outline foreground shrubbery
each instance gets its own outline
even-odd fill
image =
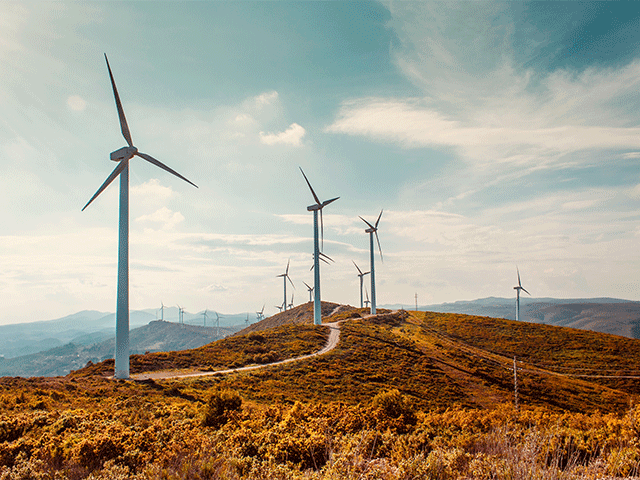
[[[243,401],[236,391],[213,388],[196,396],[193,391],[170,385],[147,384],[140,388],[120,382],[129,389],[147,389],[132,397],[120,388],[104,391],[103,398],[87,395],[67,401],[25,390],[13,398],[7,392],[2,396],[4,413],[0,417],[0,479],[115,479],[119,478],[184,479],[326,479],[359,478],[405,479],[423,478],[434,479],[565,479],[639,475],[640,408],[630,409],[626,415],[600,414],[553,413],[541,408],[514,412],[510,405],[488,410],[454,408],[436,412],[417,411],[409,399],[396,390],[381,392],[366,405],[347,405],[342,403],[257,405]]]

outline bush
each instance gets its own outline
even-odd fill
[[[240,410],[242,405],[242,399],[236,391],[229,389],[223,390],[214,390],[204,408],[204,415],[201,423],[205,426],[219,427],[228,421],[228,413]]]

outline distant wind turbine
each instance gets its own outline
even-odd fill
[[[137,156],[191,184],[197,188],[195,184],[164,164],[147,154],[141,152],[134,146],[117,89],[106,54],[105,57],[117,108],[122,134],[128,145],[110,153],[110,159],[119,163],[99,189],[82,209],[84,211],[108,186],[116,177],[120,176],[119,219],[118,273],[116,321],[115,362],[114,377],[120,379],[129,378],[129,270],[128,266],[129,194],[129,161],[133,156]]]
[[[321,251],[323,248],[323,230],[322,209],[339,198],[337,197],[321,202],[311,186],[306,176],[301,168],[300,169],[316,203],[307,207],[307,211],[313,211],[314,219],[314,307],[314,324],[319,326],[322,322],[321,317],[320,270],[319,262],[322,255],[326,257]],[[321,241],[322,249],[319,245],[318,228],[318,212],[320,212],[320,225]]]
[[[178,305],[177,304],[178,310],[178,315],[179,313],[178,322],[180,324],[184,324],[183,316],[184,314],[184,309]]]
[[[358,275],[360,283],[360,308],[363,308],[363,277],[366,275],[370,273],[371,272],[364,272],[364,274],[353,260],[352,261],[354,265],[358,271]]]
[[[310,287],[306,282],[303,282],[306,287],[307,287],[309,294],[309,302],[313,301],[312,300],[312,293],[314,289],[314,287]]]
[[[207,311],[206,309],[203,313],[203,326],[206,327],[206,320],[208,316],[207,315]]]
[[[518,266],[517,269],[518,285],[514,287],[513,287],[516,291],[517,292],[516,301],[516,321],[519,321],[520,305],[520,292],[521,290],[528,294],[528,295],[532,295],[523,287],[522,288],[521,281]]]
[[[219,318],[220,318],[217,312],[214,312],[216,316],[216,337],[219,337],[220,335]]]
[[[284,289],[284,299],[283,304],[285,312],[287,309],[287,299],[286,292],[287,278],[295,290],[295,287],[293,283],[288,274],[290,262],[290,260],[288,260],[288,261],[285,273],[276,276],[279,277],[283,277]]]
[[[162,302],[161,303],[161,310],[160,308],[161,314],[161,319],[163,322],[164,318],[163,314],[164,308],[164,306]]]
[[[265,304],[263,304],[261,311],[257,312],[256,311],[256,315],[257,321],[260,321],[264,319],[264,312]]]
[[[279,306],[275,306],[275,308],[278,308],[280,313],[283,311],[284,305],[277,305]]]
[[[293,308],[294,304],[294,292],[292,292],[292,297],[291,302],[288,306],[289,309]]]
[[[376,314],[376,303],[375,280],[374,253],[374,247],[373,236],[375,233],[376,240],[380,251],[381,261],[383,261],[383,258],[379,240],[377,230],[378,232],[378,225],[383,212],[382,209],[374,225],[372,225],[362,217],[358,217],[362,220],[370,227],[365,230],[366,233],[369,233],[370,239],[370,262],[371,288],[372,292],[371,299],[371,307],[370,314]]]
[[[368,292],[366,289],[366,285],[365,288],[366,300],[364,302],[365,306],[368,307],[370,303],[371,303],[369,299]]]

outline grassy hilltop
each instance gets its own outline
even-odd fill
[[[343,320],[339,345],[324,356],[231,375],[148,381],[117,381],[107,378],[113,367],[108,361],[89,366],[65,377],[25,379],[0,378],[0,478],[154,478],[376,478],[393,479],[426,478],[584,478],[639,474],[640,409],[635,407],[640,389],[640,380],[631,378],[640,372],[640,341],[585,331],[483,317],[425,312],[385,311],[370,319],[364,309],[323,305],[324,322]],[[308,303],[255,325],[248,331],[193,350],[132,356],[132,372],[217,370],[296,357],[319,350],[327,340],[328,327],[313,326]],[[513,356],[518,359],[519,411],[513,409]]]

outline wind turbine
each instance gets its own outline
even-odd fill
[[[291,302],[288,306],[289,309],[293,308],[294,302],[294,292],[292,292],[292,297]]]
[[[179,324],[183,324],[183,319],[184,309],[178,305],[177,304],[178,309],[178,313],[179,317],[178,318],[178,322]]]
[[[206,309],[203,313],[203,326],[206,327],[206,320],[208,316],[207,315],[207,311]]]
[[[118,277],[116,319],[115,364],[114,373],[115,378],[122,379],[129,377],[129,272],[128,263],[129,195],[129,160],[135,155],[191,184],[197,188],[195,184],[164,164],[147,154],[141,152],[134,146],[117,89],[106,54],[105,57],[117,108],[122,135],[129,145],[110,153],[110,159],[119,163],[99,189],[82,209],[84,211],[93,201],[116,177],[120,176],[119,215]]]
[[[359,273],[358,274],[360,282],[360,301],[361,307],[359,308],[363,308],[363,277],[366,275],[370,273],[371,272],[364,272],[364,274],[353,260],[352,261]]]
[[[322,209],[329,204],[340,198],[338,197],[321,202],[311,186],[306,176],[300,166],[300,170],[311,192],[316,204],[307,207],[307,211],[313,211],[314,219],[314,307],[314,324],[319,326],[322,322],[321,317],[320,273],[319,262],[322,256],[326,256],[320,252],[323,248],[323,230]],[[321,244],[322,248],[319,248],[318,235],[318,212],[320,212],[320,222]]]
[[[516,291],[517,292],[516,301],[516,321],[519,321],[520,299],[520,290],[522,290],[523,291],[529,295],[531,295],[527,290],[522,287],[518,268],[517,266],[518,285],[514,287],[513,287]]]
[[[279,309],[279,313],[281,313],[283,311],[284,305],[278,305],[280,306],[276,306],[274,307]]]
[[[314,289],[314,287],[310,287],[306,282],[303,282],[304,284],[307,288],[309,292],[309,302],[313,301],[312,300],[312,293]]]
[[[161,303],[161,310],[160,308],[161,314],[161,319],[163,322],[164,318],[163,314],[164,308],[164,306],[162,302]]]
[[[369,299],[368,292],[366,289],[366,285],[365,288],[366,300],[364,302],[365,305],[368,309],[369,304],[371,303]]]
[[[216,336],[218,337],[220,336],[219,323],[219,316],[217,312],[214,312],[216,316]]]
[[[288,274],[290,261],[289,259],[288,261],[285,273],[280,275],[277,275],[277,277],[283,277],[284,287],[284,300],[283,302],[285,312],[287,309],[286,284],[287,278],[295,290],[295,287]]]
[[[365,230],[366,233],[369,233],[370,239],[370,262],[371,288],[372,292],[371,299],[371,307],[370,314],[376,314],[376,305],[375,282],[374,252],[374,248],[373,235],[375,234],[379,249],[382,262],[383,258],[379,240],[377,231],[379,222],[383,212],[382,209],[374,225],[372,225],[363,218],[359,217],[362,220],[370,227]]]
[[[264,319],[264,312],[265,304],[263,304],[261,311],[257,312],[256,311],[256,315],[257,321],[260,321]]]

